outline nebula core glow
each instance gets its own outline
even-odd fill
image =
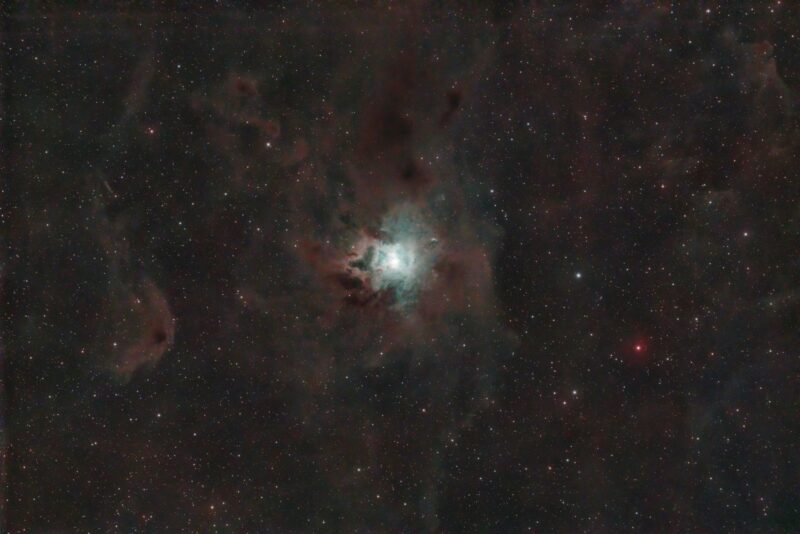
[[[379,238],[363,235],[354,247],[356,258],[346,263],[346,272],[363,280],[377,293],[387,292],[391,295],[395,309],[410,310],[428,283],[439,252],[438,240],[418,208],[407,205],[402,205],[392,211],[384,218],[379,234]]]

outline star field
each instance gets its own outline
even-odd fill
[[[201,3],[184,11],[145,1],[122,6],[31,2],[3,6],[0,129],[2,152],[2,420],[2,532],[792,532],[800,529],[800,239],[800,11],[790,3],[372,2]]]

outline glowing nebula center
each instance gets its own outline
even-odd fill
[[[402,243],[378,241],[372,246],[372,250],[365,255],[366,262],[365,267],[368,272],[374,288],[378,290],[393,290],[401,306],[414,298],[425,275],[422,270],[428,263],[424,255],[418,257],[417,249],[418,244],[410,240]]]
[[[424,287],[434,263],[438,248],[438,241],[433,235],[427,223],[418,211],[403,205],[386,216],[381,227],[381,238],[366,237],[353,248],[358,251],[356,259],[349,261],[348,266],[361,276],[366,276],[375,291],[391,291],[396,299],[395,304],[398,308],[405,308],[414,303],[419,293]]]
[[[394,276],[408,276],[412,274],[415,262],[415,256],[412,244],[388,244],[379,246],[378,255],[377,268],[383,270],[387,275]]]
[[[401,266],[401,262],[399,254],[397,251],[390,251],[388,254],[387,266],[393,270],[398,270]]]

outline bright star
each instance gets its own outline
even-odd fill
[[[398,270],[401,266],[401,260],[399,254],[396,250],[391,250],[388,254],[387,260],[387,264],[390,269],[394,270]]]

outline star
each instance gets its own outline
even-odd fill
[[[397,250],[391,250],[387,255],[387,265],[389,269],[395,270],[399,270],[401,267],[401,260],[399,254]]]

